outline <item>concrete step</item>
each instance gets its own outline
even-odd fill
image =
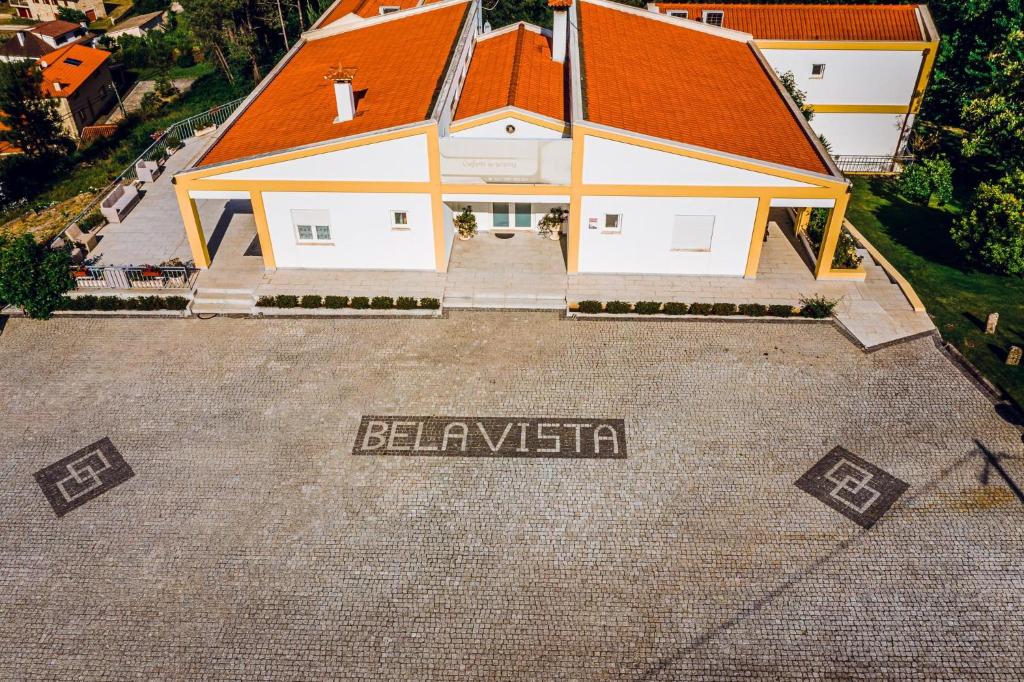
[[[443,301],[446,309],[459,308],[486,309],[526,309],[565,310],[567,300],[563,297],[525,297],[484,295],[482,296],[446,296]]]
[[[250,314],[257,299],[251,290],[241,289],[205,289],[197,291],[191,309],[194,314]]]

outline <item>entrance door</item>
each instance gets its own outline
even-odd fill
[[[515,203],[515,221],[514,226],[517,228],[527,228],[531,227],[532,217],[532,205],[528,203]]]

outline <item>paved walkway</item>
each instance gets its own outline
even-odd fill
[[[137,82],[127,94],[123,96],[123,105],[129,114],[141,110],[142,100],[147,93],[156,91],[156,80],[142,80]],[[197,79],[195,77],[173,79],[171,82],[180,93],[186,93]],[[106,124],[117,124],[125,117],[120,107],[116,107],[106,120]]]
[[[543,238],[530,229],[500,232],[480,232],[476,238],[466,241],[455,240],[447,274],[444,300],[447,307],[505,308],[543,308],[564,309],[566,302],[566,268],[563,250],[565,241],[554,241]]]

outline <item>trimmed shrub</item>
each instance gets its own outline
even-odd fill
[[[382,309],[389,309],[394,308],[395,302],[392,297],[384,296],[377,296],[372,299],[370,303],[370,308],[379,310]]]
[[[257,301],[256,306],[259,307],[276,307],[276,301],[275,297],[271,296],[260,296]]]
[[[440,301],[435,298],[426,297],[420,299],[419,303],[419,307],[423,309],[431,309],[435,310],[440,308]]]
[[[656,314],[661,311],[662,304],[661,302],[651,301],[640,301],[635,304],[635,312],[642,315],[647,315]]]
[[[578,307],[579,312],[586,314],[597,314],[603,312],[603,305],[598,301],[590,300],[587,300],[579,302]]]
[[[737,314],[737,306],[732,303],[713,303],[711,309],[711,314],[719,316],[729,316]]]
[[[800,316],[813,319],[823,319],[831,316],[838,302],[837,300],[829,299],[822,296],[816,296],[808,298],[800,298],[801,307],[800,312]]]
[[[351,298],[350,304],[353,309],[366,309],[370,307],[370,301],[368,297],[362,296],[357,296]]]
[[[119,310],[124,308],[123,299],[113,296],[102,296],[97,299],[97,309],[104,311],[112,311]]]
[[[346,307],[348,304],[349,300],[347,296],[339,296],[329,295],[324,297],[323,304],[325,308],[332,309],[340,309]]]
[[[411,310],[417,308],[417,302],[415,298],[402,296],[404,297],[398,297],[395,303],[395,307],[402,310]]]
[[[685,315],[689,309],[689,307],[686,303],[676,302],[666,302],[663,307],[663,312],[668,315]]]
[[[767,312],[769,316],[787,318],[793,316],[793,307],[788,305],[774,304],[768,306]]]
[[[179,311],[184,310],[188,307],[189,299],[181,296],[170,296],[164,298],[163,302],[168,310],[175,310]]]
[[[295,308],[298,304],[298,298],[294,295],[277,295],[275,298],[275,306],[281,308]]]
[[[78,222],[80,229],[85,232],[88,232],[97,227],[104,224],[106,220],[102,213],[97,209],[89,213]]]
[[[759,317],[763,316],[767,313],[768,309],[766,305],[755,303],[749,304],[740,304],[738,307],[739,314],[751,317]]]
[[[320,308],[323,302],[322,297],[318,295],[302,295],[300,302],[300,306],[305,309],[311,309]]]
[[[706,303],[694,303],[689,306],[689,313],[693,315],[710,315],[712,311],[712,304]]]
[[[628,303],[620,301],[609,301],[605,307],[605,311],[612,314],[626,314],[631,312],[631,305]]]

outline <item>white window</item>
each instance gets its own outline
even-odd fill
[[[328,243],[332,241],[329,212],[325,210],[296,209],[291,212],[297,238],[300,243]]]
[[[398,12],[401,8],[398,6],[380,6],[379,10],[379,14],[382,15]]]
[[[391,210],[391,219],[392,229],[397,230],[410,230],[407,211],[401,210]]]
[[[670,16],[680,18],[684,18],[684,19],[688,18],[688,10],[671,10],[666,13]]]
[[[823,78],[825,70],[825,64],[812,64],[811,74],[811,78],[819,79]]]
[[[622,214],[605,214],[603,224],[603,232],[608,233],[621,233],[622,227]]]
[[[676,215],[674,219],[671,247],[673,251],[710,252],[714,230],[715,216],[696,216]]]
[[[723,26],[724,15],[724,11],[718,10],[705,10],[702,15],[702,19],[706,24],[719,27]]]

